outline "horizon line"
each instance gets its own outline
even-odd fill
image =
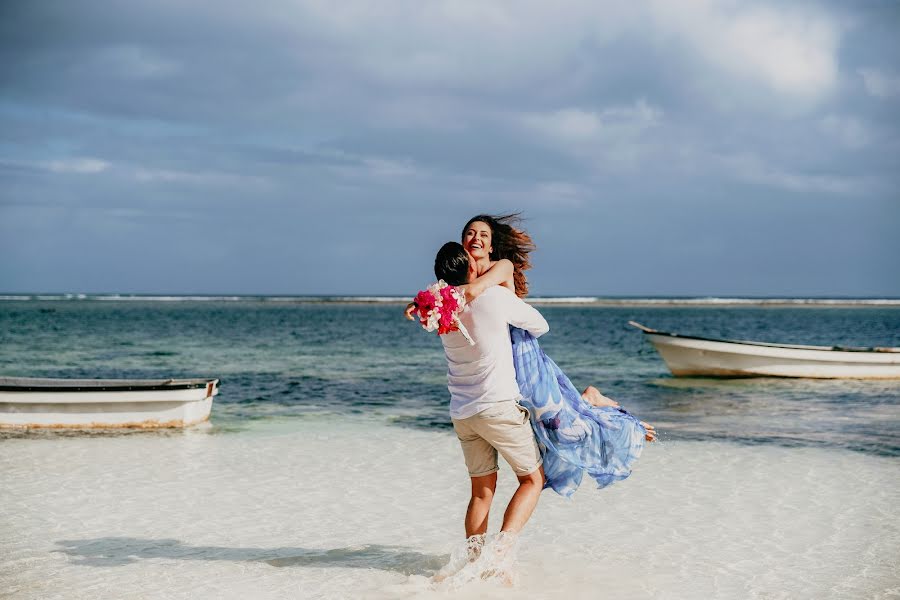
[[[833,306],[900,306],[900,297],[880,296],[760,296],[700,295],[696,296],[678,295],[573,295],[551,296],[536,295],[525,298],[530,302],[547,304],[592,305],[609,306],[658,305],[662,306],[683,305],[775,305],[799,306],[808,305]],[[396,304],[408,302],[411,296],[389,295],[316,294],[159,294],[133,293],[0,293],[0,301],[199,301],[239,302],[244,301],[314,303],[343,303]]]

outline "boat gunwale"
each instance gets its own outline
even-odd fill
[[[658,335],[683,339],[689,339],[701,341],[776,348],[823,351],[880,354],[900,353],[900,347],[861,347],[827,346],[770,343],[748,340],[739,340],[720,338],[713,338],[675,333],[657,330],[642,325],[633,321],[628,323],[639,329],[646,335]]]
[[[203,379],[133,380],[107,380],[32,378],[0,377],[0,391],[9,392],[66,392],[70,393],[89,392],[169,391],[206,388],[211,382],[217,389],[219,380],[215,378]]]

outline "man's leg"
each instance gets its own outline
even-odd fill
[[[445,566],[433,577],[433,582],[440,583],[459,571],[468,563],[474,562],[480,555],[484,542],[484,535],[487,529],[489,512],[496,486],[497,472],[495,471],[487,475],[471,477],[471,495],[465,519],[466,545],[454,550],[449,564]]]
[[[504,519],[501,531],[506,531],[517,534],[524,526],[533,512],[542,491],[545,480],[543,468],[542,466],[530,474],[518,477],[519,487],[511,499],[504,515]]]
[[[471,477],[471,495],[465,520],[466,537],[468,538],[474,535],[484,534],[487,530],[489,513],[497,482],[497,471],[488,475],[475,477]]]
[[[487,530],[488,515],[496,486],[498,466],[497,461],[497,450],[481,436],[478,430],[479,414],[463,419],[453,419],[454,429],[460,442],[471,482],[471,496],[466,515],[465,522],[466,537],[482,534]]]

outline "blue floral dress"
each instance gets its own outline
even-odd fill
[[[514,362],[517,380],[522,398],[519,402],[530,411],[532,425],[541,450],[547,486],[566,498],[571,496],[579,486],[585,471],[594,478],[600,489],[628,477],[643,448],[646,431],[637,419],[621,408],[595,407],[584,400],[568,378],[560,369],[541,349],[536,339],[527,331],[510,326]]]

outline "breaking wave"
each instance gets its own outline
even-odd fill
[[[542,305],[568,305],[621,306],[833,306],[840,307],[853,306],[900,307],[900,298],[752,298],[730,297],[610,297],[588,296],[545,297],[537,296],[526,298],[529,302]],[[0,301],[100,301],[179,302],[256,302],[400,304],[409,302],[410,296],[298,296],[282,295],[278,296],[260,295],[167,295],[66,293],[62,294],[12,294],[0,295]]]

